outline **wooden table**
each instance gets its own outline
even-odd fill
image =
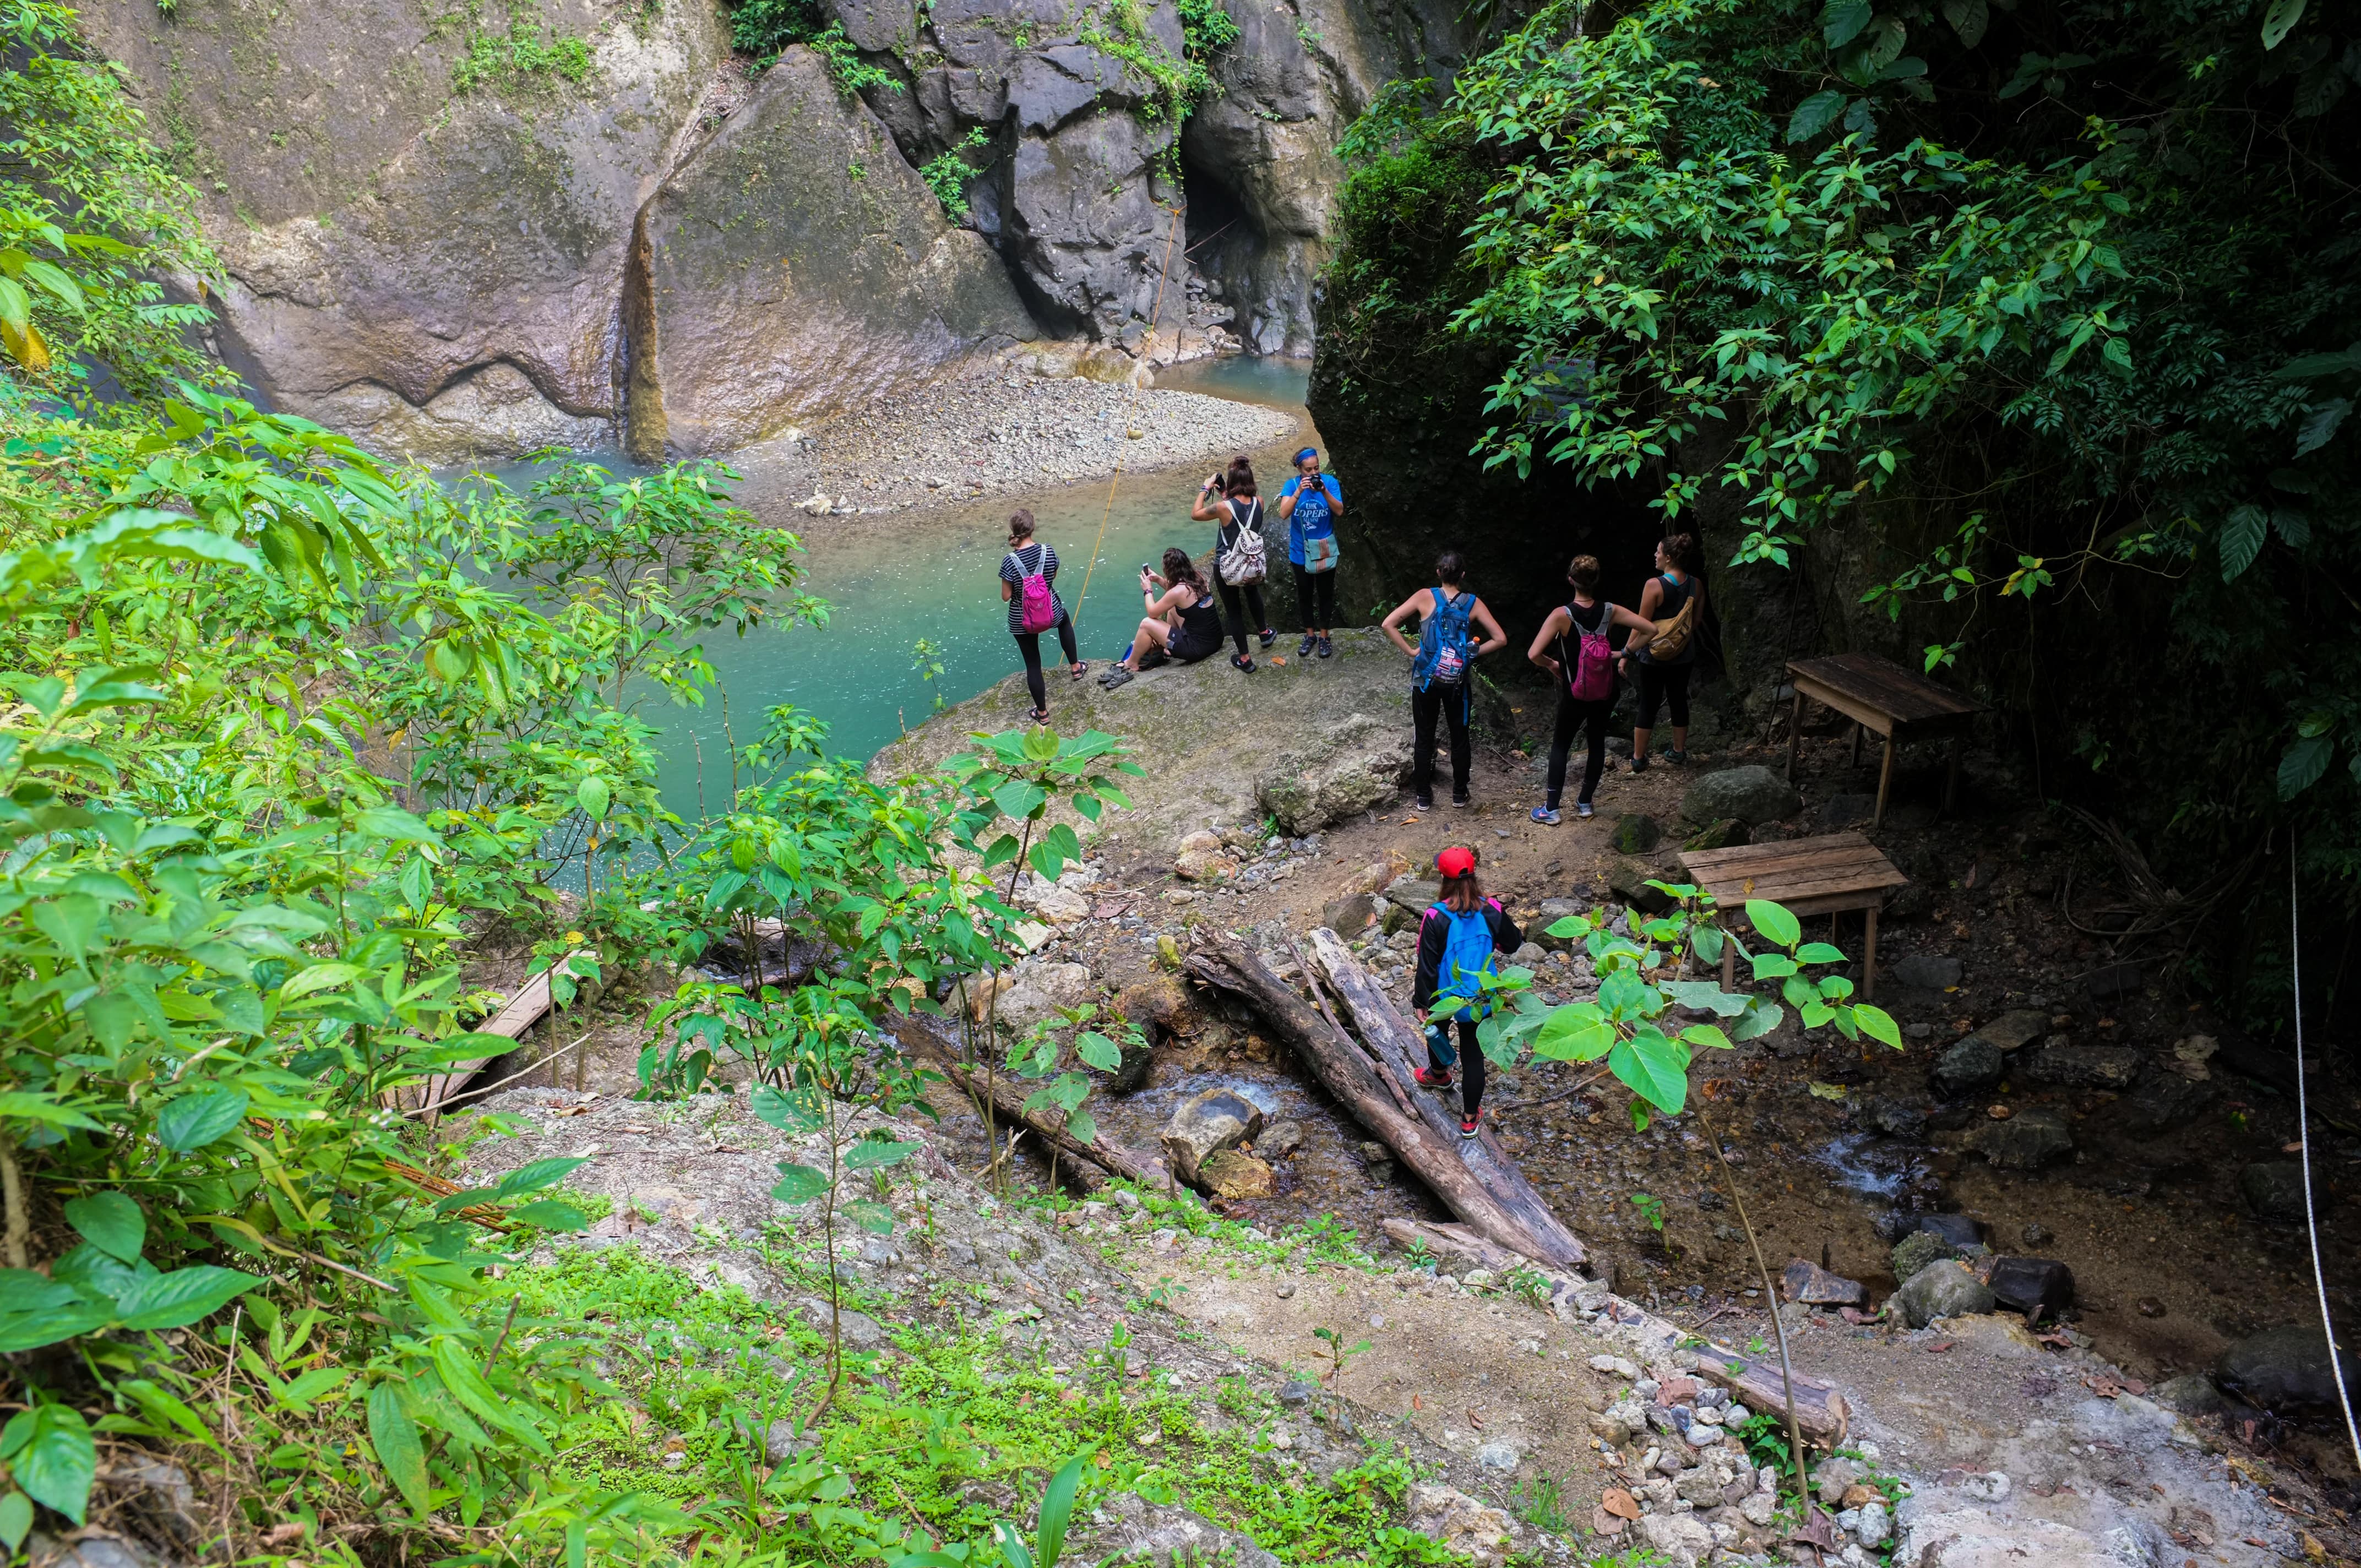
[[[1866,925],[1861,995],[1873,997],[1878,916],[1885,893],[1909,880],[1860,833],[1843,833],[1721,850],[1684,852],[1680,858],[1689,875],[1725,909],[1736,910],[1750,897],[1775,902],[1797,916],[1829,914],[1833,941],[1835,916],[1845,911],[1863,911]],[[1736,944],[1725,944],[1722,974],[1724,990],[1734,989]]]
[[[1808,697],[1853,718],[1852,761],[1859,763],[1862,730],[1872,730],[1886,738],[1872,826],[1881,826],[1887,803],[1899,742],[1950,736],[1951,749],[1943,805],[1947,813],[1954,805],[1959,774],[1961,740],[1982,707],[1880,656],[1857,652],[1790,662],[1786,667],[1795,693],[1790,726],[1787,779],[1794,782],[1805,699]]]

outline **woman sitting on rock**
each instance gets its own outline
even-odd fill
[[[1484,897],[1477,878],[1477,852],[1469,847],[1445,849],[1434,862],[1441,880],[1437,899],[1422,916],[1412,1001],[1421,1019],[1430,1019],[1437,995],[1470,999],[1455,1014],[1459,1045],[1454,1049],[1449,1022],[1425,1023],[1430,1065],[1414,1072],[1421,1087],[1448,1091],[1455,1060],[1464,1058],[1466,1066],[1459,1131],[1464,1139],[1477,1136],[1486,1064],[1478,1041],[1478,1025],[1492,1009],[1483,998],[1479,975],[1493,971],[1495,954],[1512,952],[1522,944],[1522,935],[1497,900]]]
[[[1020,508],[1010,516],[1008,548],[999,567],[1000,595],[1008,604],[1007,624],[1025,663],[1027,685],[1034,705],[1029,717],[1033,724],[1046,723],[1049,714],[1039,642],[1042,632],[1055,629],[1073,679],[1081,679],[1089,666],[1079,659],[1072,619],[1053,588],[1060,561],[1051,546],[1032,538],[1037,524],[1029,510]]]
[[[1171,548],[1164,553],[1162,576],[1142,569],[1139,578],[1147,617],[1140,622],[1133,646],[1123,662],[1102,677],[1102,685],[1111,690],[1130,681],[1137,670],[1166,656],[1180,663],[1193,663],[1218,651],[1223,640],[1221,620],[1210,589],[1184,550]]]

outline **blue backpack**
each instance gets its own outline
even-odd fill
[[[1474,652],[1470,621],[1476,597],[1464,591],[1454,599],[1445,599],[1438,588],[1430,590],[1435,608],[1422,617],[1421,647],[1411,673],[1420,691],[1435,683],[1455,685],[1465,682]]]
[[[1487,911],[1482,907],[1462,914],[1437,903],[1429,912],[1443,916],[1448,923],[1444,949],[1438,966],[1437,994],[1474,999],[1481,996],[1479,975],[1492,972],[1496,944]],[[1478,1015],[1474,1006],[1463,1007],[1455,1016],[1461,1021],[1472,1021]]]

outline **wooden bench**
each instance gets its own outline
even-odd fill
[[[1859,763],[1862,731],[1871,729],[1886,738],[1872,826],[1881,826],[1888,799],[1897,748],[1901,741],[1949,737],[1952,742],[1943,805],[1948,813],[1955,803],[1962,738],[1982,707],[1877,655],[1854,652],[1790,662],[1786,667],[1795,693],[1790,725],[1787,778],[1793,784],[1800,740],[1803,707],[1807,696],[1853,719],[1852,762]]]
[[[1886,893],[1909,880],[1860,833],[1843,833],[1729,849],[1684,852],[1680,858],[1690,877],[1724,908],[1734,911],[1751,897],[1777,903],[1797,916],[1829,914],[1833,941],[1835,916],[1846,911],[1862,911],[1866,925],[1861,995],[1873,997],[1878,915]],[[1735,943],[1725,947],[1721,980],[1725,990],[1734,989]]]

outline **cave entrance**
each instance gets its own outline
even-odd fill
[[[1266,249],[1266,237],[1246,203],[1226,180],[1194,157],[1185,137],[1182,146],[1183,192],[1186,204],[1185,237],[1191,266],[1189,288],[1190,325],[1197,330],[1220,329],[1239,339],[1249,353],[1277,352],[1279,345],[1263,345],[1257,334],[1268,335],[1268,326],[1254,319],[1257,269]]]

